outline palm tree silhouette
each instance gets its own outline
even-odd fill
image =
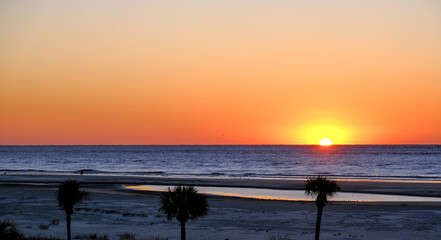
[[[208,212],[208,204],[205,196],[198,193],[198,190],[191,186],[176,186],[173,190],[169,188],[162,194],[161,199],[161,206],[159,210],[166,214],[169,221],[175,218],[180,222],[181,228],[181,240],[185,240],[186,238],[185,225],[188,220],[194,220],[207,214]]]
[[[71,229],[70,225],[71,221],[71,214],[73,214],[75,205],[89,199],[89,193],[85,191],[80,190],[78,181],[73,180],[68,180],[61,183],[57,191],[57,198],[59,207],[64,210],[66,214],[67,234],[67,240],[71,240]]]
[[[312,196],[317,196],[316,201],[317,208],[318,208],[316,224],[315,240],[319,240],[320,228],[322,214],[324,206],[327,204],[328,198],[334,196],[340,188],[335,180],[327,179],[326,177],[318,176],[316,177],[308,178],[305,183],[305,194]]]

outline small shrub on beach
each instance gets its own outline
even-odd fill
[[[74,239],[91,240],[107,240],[109,239],[108,235],[99,235],[96,233],[87,235],[86,234],[80,235],[76,235],[73,237]]]
[[[146,239],[144,240],[168,240],[168,238],[155,237],[151,237]]]
[[[135,240],[135,234],[126,232],[122,234],[118,234],[120,240]]]
[[[50,236],[51,237],[33,236],[27,236],[27,237],[22,234],[16,229],[16,225],[14,223],[7,221],[3,221],[5,222],[0,222],[0,240],[60,240],[62,239],[56,237]]]
[[[50,236],[50,237],[34,236],[29,236],[31,237],[26,237],[22,239],[25,240],[61,240],[61,238]]]
[[[40,222],[39,228],[43,230],[48,230],[49,229],[49,225],[48,225],[41,223]]]
[[[268,240],[290,240],[290,239],[287,235],[283,235],[279,234],[276,236],[272,235],[268,237]]]
[[[52,219],[51,224],[52,225],[59,225],[59,220],[57,219]]]
[[[121,212],[114,210],[102,210],[101,212],[107,213],[110,214],[114,213],[118,214]]]
[[[4,222],[0,222],[0,239],[5,240],[21,240],[23,237],[21,233],[19,233],[17,229],[15,224],[9,221],[2,221]]]
[[[144,213],[133,213],[125,212],[121,214],[124,216],[133,216],[144,217],[148,217],[148,215]]]

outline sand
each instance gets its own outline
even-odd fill
[[[202,185],[276,188],[281,189],[301,189],[303,180],[206,179],[110,176],[84,175],[9,174],[0,176],[0,221],[10,220],[16,223],[20,231],[27,235],[54,236],[65,238],[65,216],[63,211],[57,208],[56,195],[57,184],[66,179],[76,179],[82,183],[82,187],[91,193],[91,200],[80,205],[72,217],[72,236],[89,234],[108,235],[110,239],[119,239],[118,235],[128,232],[135,234],[137,239],[142,238],[159,237],[171,239],[179,239],[179,226],[176,221],[168,222],[158,210],[159,202],[158,192],[144,192],[123,190],[120,186],[124,184],[189,184]],[[187,239],[269,239],[274,236],[283,239],[313,239],[316,216],[316,207],[313,202],[278,201],[209,196],[210,214],[187,225]],[[441,203],[429,202],[331,202],[325,207],[322,222],[321,239],[441,239]],[[417,183],[357,181],[339,181],[343,191],[402,194],[418,196],[431,196],[440,197],[441,183]]]

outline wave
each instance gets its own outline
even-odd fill
[[[241,178],[264,179],[299,179],[312,177],[320,175],[332,178],[343,179],[393,180],[424,180],[428,181],[433,180],[441,180],[441,177],[437,176],[423,175],[378,175],[356,174],[331,174],[328,172],[321,172],[317,174],[288,174],[278,173],[266,174],[249,172],[243,173],[226,173],[222,172],[200,173],[166,172],[162,171],[105,171],[94,169],[81,169],[69,171],[41,170],[43,169],[0,169],[0,173],[8,174],[9,173],[17,173],[60,174],[109,175],[129,176],[132,175],[150,177],[175,177],[218,178]]]

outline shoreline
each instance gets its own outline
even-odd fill
[[[203,187],[219,187],[242,188],[270,189],[273,190],[303,190],[304,179],[261,179],[239,178],[192,178],[184,177],[180,178],[168,177],[127,176],[104,175],[54,174],[41,173],[37,174],[33,173],[31,174],[27,173],[13,174],[0,175],[0,185],[7,185],[11,184],[28,185],[38,184],[49,185],[55,185],[67,179],[77,180],[86,186],[97,185],[107,186],[124,185],[163,185],[167,186],[174,185],[191,185]],[[338,182],[341,188],[340,192],[353,193],[381,194],[426,197],[441,197],[441,182],[433,181],[428,182],[422,181],[414,182],[370,180],[362,179],[333,179]]]

